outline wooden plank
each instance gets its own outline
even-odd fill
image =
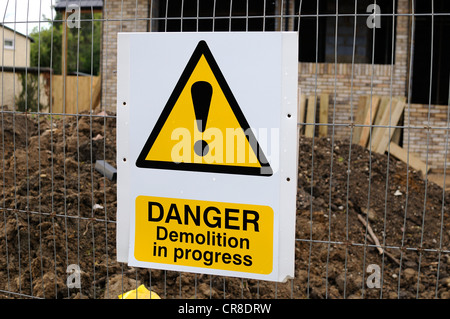
[[[376,96],[372,96],[372,99],[368,98],[366,105],[366,110],[363,124],[366,126],[362,127],[361,134],[359,142],[359,145],[366,147],[367,144],[370,136],[371,126],[376,116],[380,100],[380,97]]]
[[[100,104],[101,98],[101,83],[100,76],[94,76],[93,79],[92,105],[92,109],[93,109],[97,108]]]
[[[80,85],[78,91],[78,112],[81,112],[86,110],[90,110],[91,106],[91,95],[93,91],[93,78],[90,77],[92,76],[81,76],[83,77],[79,77],[79,83]]]
[[[96,77],[86,76],[78,76],[78,104],[77,108],[79,113],[83,111],[89,110],[93,107],[94,99],[93,100],[94,89],[96,82]],[[92,96],[92,101],[91,99]]]
[[[398,100],[393,98],[391,103],[390,97],[384,97],[381,102],[376,118],[376,125],[385,126],[389,124],[389,116],[392,112]],[[386,129],[385,127],[374,127],[372,131],[372,144],[371,146],[372,150],[376,149],[380,142]],[[392,102],[392,107],[391,105]]]
[[[329,95],[327,94],[321,94],[320,97],[320,102],[319,119],[319,123],[324,124],[328,124],[328,115],[329,99]],[[320,125],[319,128],[319,137],[323,137],[327,136],[328,126],[326,125]]]
[[[395,128],[393,135],[391,139],[391,141],[397,143],[395,144],[400,144],[401,138],[401,136],[402,128]],[[401,121],[400,120],[398,124],[397,122],[397,125],[400,125]]]
[[[63,83],[62,76],[60,75],[51,75],[51,81],[52,93],[51,100],[52,98],[51,104],[51,108],[48,110],[52,113],[62,113],[63,99]]]
[[[101,93],[101,82],[99,76],[77,76],[66,76],[65,99],[64,98],[64,83],[62,75],[52,75],[52,110],[49,112],[58,113],[76,114],[91,109],[91,95],[92,97],[92,109],[93,109],[100,104]]]
[[[364,115],[367,98],[366,96],[360,96],[356,113],[354,117],[354,123],[357,124],[362,124],[363,122]],[[353,130],[352,139],[352,143],[354,144],[358,144],[359,142],[362,127],[358,126],[355,126]]]
[[[390,102],[391,100],[389,96],[383,96],[381,99],[377,114],[373,122],[374,125],[382,125],[384,124],[380,124],[382,117],[383,117],[386,110],[386,109],[389,110]],[[373,134],[376,128],[374,128],[372,132]]]
[[[71,114],[75,114],[80,113],[84,111],[90,110],[91,106],[91,92],[92,94],[92,107],[94,107],[95,100],[94,98],[94,94],[99,94],[99,92],[95,92],[95,88],[99,77],[97,77],[85,76],[68,76],[66,79],[66,103],[65,112]],[[97,99],[99,98],[97,95]]]
[[[76,76],[66,76],[66,96],[65,100],[64,113],[71,114],[75,114],[77,110],[76,111],[77,97],[77,93],[76,88],[77,90]]]
[[[403,130],[403,128],[396,128],[394,131],[394,133],[391,139],[391,141],[395,142],[396,144],[400,144],[402,136]],[[404,96],[397,96],[396,98],[401,100],[405,102],[405,109],[407,106],[406,97]],[[398,121],[397,125],[400,125],[404,123],[404,113],[406,112],[403,112],[402,116],[401,116],[399,121]]]
[[[409,154],[409,160],[408,158],[408,154],[407,150],[404,149],[395,143],[394,142],[390,142],[389,149],[391,155],[407,164],[415,170],[420,171],[424,176],[427,172],[427,165],[417,157],[410,153]]]
[[[298,116],[299,130],[299,134],[302,134],[303,129],[304,125],[303,124],[305,120],[306,101],[306,95],[304,94],[299,94],[299,97]]]
[[[405,101],[405,97],[396,97],[392,99],[392,106],[389,97],[387,104],[383,106],[383,110],[381,109],[382,105],[380,105],[377,115],[377,125],[386,126],[390,124],[389,120],[391,116],[391,125],[394,126],[398,124],[399,119],[394,123],[395,118],[392,117],[392,115],[396,106],[399,101]],[[377,150],[383,138],[384,134],[388,134],[389,129],[385,127],[374,127],[372,134],[372,150]],[[380,151],[383,153],[385,151]],[[401,119],[401,114],[400,117]]]
[[[311,95],[308,99],[306,114],[306,123],[314,123],[315,121],[315,111],[316,105],[315,96]],[[306,125],[305,128],[305,136],[308,137],[313,137],[314,135],[315,125]]]
[[[373,149],[375,152],[383,154],[385,151],[390,142],[395,129],[384,128],[384,130],[382,130],[382,135],[378,144]],[[388,113],[388,118],[387,125],[393,126],[397,125],[398,122],[404,110],[405,106],[405,102],[402,100],[397,100],[397,102],[393,108],[390,117],[390,123],[389,120],[389,115]]]

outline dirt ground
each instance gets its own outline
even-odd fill
[[[418,173],[407,169],[405,164],[385,155],[374,154],[356,145],[349,145],[348,141],[333,141],[329,138],[300,138],[297,213],[295,278],[285,283],[278,283],[156,270],[134,269],[115,261],[116,183],[103,177],[94,167],[96,159],[104,159],[115,165],[115,117],[36,116],[2,113],[0,120],[1,191],[0,200],[0,298],[21,298],[29,296],[45,298],[116,298],[121,293],[143,284],[164,298],[433,298],[450,298],[450,258],[449,251],[450,229],[449,211],[444,204],[450,199],[437,184],[424,181]],[[80,265],[82,282],[80,289],[66,287],[67,266],[71,264]],[[375,236],[386,249],[381,255],[373,245],[372,238],[362,221],[368,222]],[[374,283],[370,267],[379,269],[381,277],[380,288],[366,285],[368,280]]]

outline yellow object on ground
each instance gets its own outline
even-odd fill
[[[154,292],[150,292],[144,285],[140,285],[137,289],[132,290],[118,296],[119,299],[162,299]]]

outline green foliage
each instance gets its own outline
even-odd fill
[[[19,95],[16,99],[16,106],[18,111],[25,112],[34,112],[38,111],[38,79],[37,74],[32,74],[28,73],[26,77],[24,73],[20,73],[19,76],[21,83],[23,89],[21,91]],[[39,104],[39,109],[43,108],[42,104]]]
[[[58,26],[55,22],[54,26],[47,29],[41,29],[40,33],[37,27],[34,28],[30,35],[35,41],[34,43],[31,43],[30,50],[30,62],[31,66],[38,67],[36,66],[45,67],[53,67],[55,74],[60,74],[61,68],[61,41],[62,43],[61,30],[62,29],[61,25]]]
[[[98,75],[100,68],[100,54],[102,27],[100,19],[102,13],[95,13],[93,19],[91,13],[82,13],[81,16],[80,28],[66,28],[67,44],[67,72],[69,73],[78,71],[89,74]],[[31,66],[52,67],[55,74],[61,74],[62,55],[63,23],[55,20],[61,20],[61,14],[56,14],[54,23],[49,19],[49,27],[42,26],[40,32],[36,26],[30,35],[35,41],[30,48],[30,54]]]

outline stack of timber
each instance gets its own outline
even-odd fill
[[[352,136],[352,143],[361,145],[377,153],[383,154],[387,151],[396,158],[408,164],[414,169],[421,172],[424,176],[428,170],[426,164],[413,154],[409,153],[399,145],[401,130],[398,126],[405,109],[406,101],[405,97],[393,97],[392,99],[388,96],[373,96],[361,96],[359,100],[358,106],[355,117],[354,128]]]
[[[329,95],[324,93],[325,94],[315,95],[315,94],[307,96],[302,94],[299,95],[298,122],[300,125],[299,129],[300,133],[308,137],[314,137],[315,135],[316,127],[318,127],[317,131],[318,137],[323,137],[327,136],[328,130],[328,117]],[[318,114],[318,118],[316,118],[316,114]]]
[[[360,96],[354,119],[354,126],[352,134],[352,143],[360,145],[369,149],[373,152],[383,154],[388,151],[394,157],[408,164],[414,169],[425,175],[428,171],[427,165],[416,156],[400,146],[401,132],[401,127],[398,127],[404,113],[406,102],[405,97],[396,97],[371,95],[372,96]],[[328,130],[328,117],[329,95],[325,93],[307,95],[299,93],[298,117],[299,129],[299,133],[307,137],[323,137],[327,136]]]

